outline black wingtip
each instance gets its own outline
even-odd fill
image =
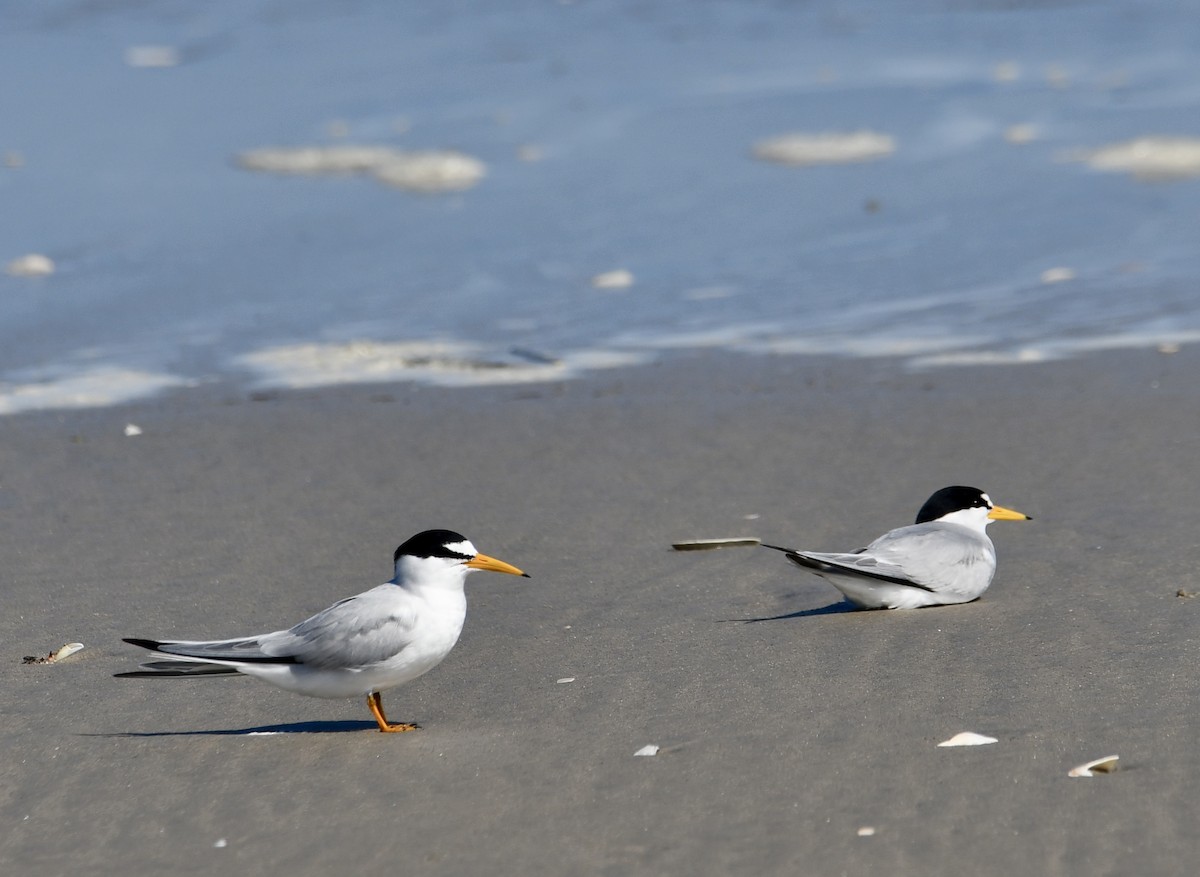
[[[218,668],[167,670],[145,670],[129,671],[113,674],[113,678],[200,678],[212,676],[238,675],[237,670],[233,668],[222,667]]]
[[[159,649],[163,643],[159,641],[136,638],[123,638],[124,642],[153,651]]]
[[[769,544],[765,543],[760,543],[761,547],[768,548],[786,553],[794,553],[795,549],[788,548]]]

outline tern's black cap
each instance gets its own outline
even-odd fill
[[[914,523],[919,524],[937,520],[951,513],[977,507],[991,509],[992,503],[985,493],[978,488],[966,486],[951,486],[939,490],[932,495],[921,508]]]
[[[397,548],[394,554],[393,563],[397,562],[402,555],[407,555],[421,558],[436,557],[469,560],[473,555],[450,549],[446,546],[470,541],[458,532],[442,529],[426,530],[411,537]]]

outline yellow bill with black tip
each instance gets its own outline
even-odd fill
[[[526,577],[530,577],[521,570],[505,562],[483,554],[478,554],[464,563],[465,565],[473,569],[486,570]]]
[[[993,506],[987,517],[992,520],[1008,520],[1012,521],[1019,520],[1031,520],[1031,517],[1018,511],[999,506]]]

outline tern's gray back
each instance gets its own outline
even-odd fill
[[[861,554],[875,558],[882,567],[891,567],[903,577],[920,583],[937,592],[980,593],[990,584],[995,568],[994,547],[987,535],[957,524],[935,521],[896,529],[873,541]]]
[[[290,655],[303,665],[324,669],[363,667],[389,659],[400,653],[411,641],[412,632],[417,620],[417,608],[412,602],[401,599],[402,591],[395,585],[387,584],[339,602],[288,630],[268,635],[261,640],[264,652],[280,656]]]

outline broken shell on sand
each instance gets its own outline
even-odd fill
[[[85,648],[82,643],[75,642],[65,644],[57,650],[44,657],[27,656],[23,659],[23,663],[30,664],[40,664],[57,663],[78,652]]]
[[[937,747],[952,747],[984,745],[998,742],[997,738],[994,738],[972,732],[961,732],[946,740],[939,743]]]
[[[1119,756],[1113,755],[1085,763],[1074,768],[1068,772],[1068,777],[1089,777],[1094,776],[1097,772],[1102,773],[1110,773],[1116,769]]]

